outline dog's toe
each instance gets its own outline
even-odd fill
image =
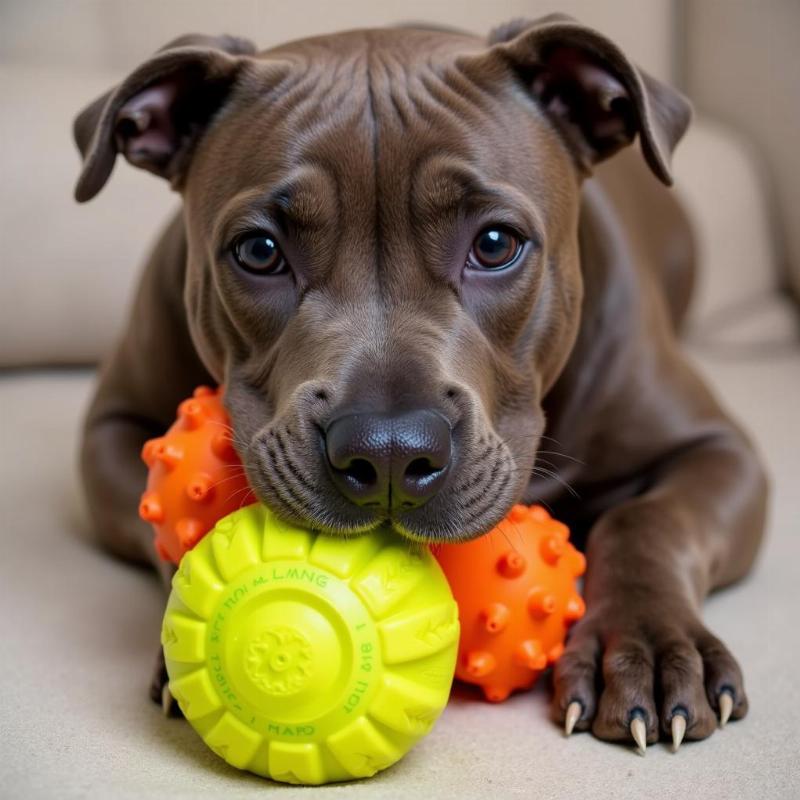
[[[565,734],[569,736],[573,731],[582,731],[590,729],[596,708],[596,679],[597,660],[600,650],[599,641],[587,626],[583,630],[573,629],[569,647],[556,663],[554,671],[554,682],[555,694],[552,706],[553,719],[558,724],[563,726]]]
[[[607,643],[602,662],[602,674],[603,690],[598,703],[598,711],[592,726],[593,733],[599,738],[610,741],[633,742],[643,754],[647,744],[658,740],[658,718],[654,696],[654,663],[652,651],[647,642],[634,635],[615,636]]]
[[[710,632],[704,630],[697,638],[697,646],[703,662],[705,691],[708,703],[719,718],[720,728],[724,726],[730,719],[737,720],[745,716],[748,709],[748,700],[745,692],[742,674],[738,663],[724,644]]]
[[[688,739],[703,739],[710,735],[716,727],[716,719],[706,697],[704,682],[704,667],[702,658],[693,641],[682,637],[677,637],[661,644],[658,653],[658,679],[661,698],[661,729],[665,737],[673,740],[673,749],[677,750],[684,736]]]

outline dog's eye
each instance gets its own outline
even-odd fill
[[[266,233],[259,233],[255,234],[247,234],[236,241],[233,247],[233,254],[238,264],[246,271],[260,275],[274,275],[285,271],[286,261],[278,245],[272,236]]]
[[[507,267],[516,260],[523,247],[523,243],[518,235],[506,228],[499,226],[492,226],[482,230],[474,240],[468,258],[468,264],[474,268],[495,270]]]

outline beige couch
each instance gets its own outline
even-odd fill
[[[144,698],[157,642],[163,598],[152,575],[113,561],[86,543],[86,515],[75,470],[78,425],[92,387],[94,365],[119,331],[142,253],[176,199],[156,180],[121,165],[98,200],[80,209],[70,199],[78,162],[68,132],[73,113],[164,41],[186,30],[245,32],[264,44],[308,32],[411,18],[450,22],[481,31],[508,17],[552,10],[543,2],[412,2],[360,3],[177,2],[94,0],[6,2],[0,11],[0,238],[2,245],[0,304],[0,440],[1,451],[0,647],[5,683],[0,710],[0,797],[76,797],[250,797],[261,791],[308,796],[303,789],[276,787],[230,768],[210,752],[184,721],[167,720]],[[676,156],[677,184],[696,220],[705,269],[693,315],[690,350],[725,403],[747,423],[764,454],[775,482],[768,540],[752,577],[708,602],[706,620],[730,645],[742,663],[751,700],[751,715],[700,744],[686,744],[676,756],[661,744],[640,758],[628,747],[610,746],[583,735],[566,740],[548,720],[546,683],[497,707],[459,688],[432,734],[398,765],[366,783],[315,790],[324,796],[441,797],[798,797],[798,689],[792,660],[800,655],[796,574],[800,551],[797,475],[800,464],[796,399],[800,390],[800,350],[794,345],[796,312],[774,292],[782,247],[770,207],[773,187],[760,165],[773,155],[707,117],[700,118]],[[609,32],[651,71],[665,78],[687,79],[687,39],[678,32],[694,10],[691,3],[577,0],[557,5]]]

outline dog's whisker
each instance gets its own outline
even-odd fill
[[[524,544],[524,536],[521,527],[507,517],[506,517],[498,524],[497,528],[501,531],[508,542],[515,550],[522,547]],[[516,533],[519,543],[518,547],[515,547],[510,540],[501,527],[504,523],[508,523],[512,528],[513,532]]]
[[[226,464],[221,466],[221,469],[226,470],[238,470],[245,473],[245,467],[241,464]]]
[[[555,481],[564,487],[574,498],[579,499],[581,495],[570,484],[554,471],[543,467],[533,466],[532,473]]]
[[[241,478],[244,474],[244,469],[239,473],[234,474],[225,477],[211,484],[211,489],[216,489],[224,484],[237,479]]]
[[[248,498],[249,487],[245,489],[240,490],[242,495],[237,508],[241,509],[245,504]]]
[[[532,504],[536,505],[540,505],[544,507],[548,512],[551,516],[555,516],[553,507],[543,499],[539,497],[532,498]]]
[[[560,452],[551,450],[537,450],[537,457],[541,455],[551,455],[566,459],[571,461],[582,466],[586,466],[586,462],[565,453]]]
[[[562,442],[554,437],[542,433],[539,438],[543,440],[547,440],[552,442],[558,446],[562,446]]]
[[[250,492],[250,487],[248,486],[246,487],[240,487],[229,494],[225,501],[226,506],[228,504],[240,495],[244,496],[242,499],[246,498],[248,492]]]

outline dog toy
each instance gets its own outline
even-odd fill
[[[426,547],[415,549],[384,530],[344,540],[325,536],[284,523],[263,505],[255,504],[227,515],[184,556],[174,577],[161,632],[170,691],[189,722],[216,753],[233,766],[287,783],[318,784],[370,776],[396,762],[432,727],[447,702],[455,666],[459,632],[458,611],[442,571]]]
[[[230,438],[230,425],[218,391],[202,387],[179,406],[178,419],[165,436],[147,442],[142,452],[151,474],[139,509],[142,517],[155,525],[160,556],[180,564],[163,621],[162,638],[171,691],[186,717],[213,750],[231,764],[283,782],[316,784],[369,776],[395,762],[429,731],[446,703],[453,677],[480,685],[489,701],[503,701],[512,691],[530,687],[545,668],[561,656],[568,627],[586,610],[574,584],[585,568],[585,558],[568,542],[569,530],[539,506],[515,505],[495,530],[471,542],[414,550],[384,530],[350,540],[327,537],[286,524],[261,504],[234,510],[254,499]]]
[[[177,419],[164,436],[146,441],[141,455],[149,469],[147,486],[139,505],[140,518],[153,524],[156,533],[155,548],[162,559],[178,564],[184,553],[189,550],[223,517],[235,510],[254,501],[242,464],[232,444],[230,423],[221,399],[221,391],[199,386],[191,397],[179,404]]]
[[[507,698],[512,691],[530,687],[545,668],[556,661],[563,651],[568,627],[584,614],[585,604],[576,589],[575,579],[585,571],[585,557],[568,542],[569,528],[554,519],[540,506],[514,505],[504,520],[489,533],[470,542],[437,546],[433,551],[447,578],[459,608],[461,631],[456,677],[463,681],[480,685],[487,700],[498,702]]]

